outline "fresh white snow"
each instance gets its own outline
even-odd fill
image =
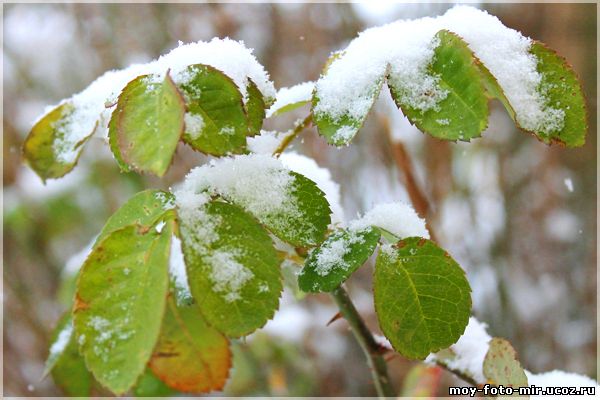
[[[470,317],[469,322],[464,333],[455,344],[450,347],[455,354],[457,356],[447,364],[450,369],[462,371],[472,377],[478,382],[486,382],[483,372],[483,362],[489,349],[489,342],[492,338],[487,332],[487,325],[479,321],[473,317]]]
[[[285,168],[280,160],[266,155],[251,154],[223,158],[212,161],[208,164],[195,168],[188,174],[183,185],[180,190],[175,193],[178,199],[189,194],[206,193],[219,195],[243,207],[258,218],[283,212],[292,213],[296,212],[298,205],[293,202],[290,194],[294,187],[295,177]]]
[[[455,344],[450,347],[455,357],[449,361],[444,358],[443,362],[449,369],[459,371],[471,377],[480,384],[485,384],[487,381],[483,372],[483,363],[486,355],[489,349],[489,343],[492,338],[487,331],[487,324],[481,322],[471,316],[464,333]],[[599,388],[597,382],[583,375],[556,370],[550,372],[535,374],[525,370],[529,386],[535,385],[539,387],[554,386],[567,386],[586,387],[595,386],[597,391]],[[434,352],[427,357],[425,361],[429,363],[440,361]],[[545,398],[542,396],[531,396],[534,398]]]
[[[240,258],[244,256],[244,250],[236,247],[215,249],[210,246],[220,238],[216,229],[222,221],[217,216],[206,214],[205,205],[212,195],[218,195],[243,207],[257,218],[266,217],[279,213],[293,214],[300,211],[290,195],[295,179],[278,159],[264,155],[243,155],[239,156],[223,158],[193,169],[187,176],[183,184],[174,192],[184,235],[189,238],[189,244],[200,254],[204,254],[203,261],[210,269],[208,273],[216,293],[220,293],[227,302],[241,300],[240,290],[255,277],[251,270],[240,263]]]
[[[363,243],[364,239],[362,236],[358,235],[359,231],[348,229],[348,237],[340,235],[322,245],[319,249],[319,253],[317,256],[317,264],[315,271],[319,276],[327,276],[335,266],[342,267],[348,266],[344,261],[344,256],[349,253],[352,245]]]
[[[55,342],[53,342],[51,346],[49,351],[49,355],[48,359],[52,359],[56,357],[61,354],[68,344],[71,338],[73,330],[73,325],[72,321],[64,327],[59,333],[57,337]]]
[[[266,115],[267,117],[271,117],[278,111],[285,107],[296,103],[305,102],[311,102],[312,93],[314,88],[314,82],[310,81],[308,82],[304,82],[291,87],[284,87],[277,91],[276,99],[272,106],[267,110]]]
[[[194,140],[198,138],[202,132],[204,125],[204,121],[202,117],[198,114],[194,114],[187,111],[184,116],[185,132],[189,135],[192,140]]]
[[[527,370],[524,371],[527,377],[529,386],[546,387],[575,387],[579,388],[586,387],[595,387],[596,394],[600,389],[600,387],[596,381],[586,376],[574,373],[571,373],[558,370],[554,370],[549,372],[534,374]],[[554,399],[558,396],[530,396],[534,399]]]
[[[108,71],[97,79],[81,92],[59,103],[69,102],[74,106],[74,111],[60,122],[58,139],[53,146],[58,159],[64,162],[74,162],[79,153],[76,144],[90,134],[100,119],[100,131],[104,133],[112,111],[105,106],[114,105],[118,96],[127,83],[141,75],[151,75],[152,81],[161,81],[169,69],[172,77],[177,77],[188,65],[201,64],[209,65],[223,72],[235,82],[245,99],[247,95],[246,88],[249,78],[255,83],[265,98],[270,99],[275,98],[276,92],[268,74],[254,56],[251,49],[245,47],[244,43],[228,39],[215,38],[208,42],[182,43],[175,49],[155,60],[145,64],[134,64],[124,69]],[[47,108],[39,119],[56,106]],[[193,126],[197,128],[199,121],[195,121]]]
[[[406,237],[417,236],[429,239],[430,236],[425,224],[425,220],[419,217],[415,210],[408,204],[401,202],[396,202],[392,203],[382,203],[377,205],[362,217],[349,223],[349,228],[355,230],[363,229],[369,226],[373,226],[381,228],[401,239]]]
[[[537,58],[529,52],[533,41],[517,31],[504,26],[499,19],[483,11],[467,6],[455,6],[443,15],[435,18],[428,17],[414,20],[402,20],[366,30],[350,43],[341,56],[331,63],[326,75],[316,82],[316,93],[320,101],[314,111],[318,114],[325,113],[337,119],[347,116],[354,120],[359,120],[367,113],[373,101],[375,82],[380,80],[389,72],[391,85],[402,88],[403,99],[413,107],[424,111],[436,108],[438,103],[448,95],[438,84],[439,77],[428,74],[427,67],[431,62],[436,45],[434,37],[439,30],[446,29],[457,34],[465,40],[471,49],[496,78],[510,103],[515,110],[518,123],[526,130],[552,132],[563,128],[564,111],[551,108],[543,94],[544,88],[540,88],[542,76],[537,71]]]
[[[249,150],[254,153],[257,154],[271,155],[274,154],[281,144],[283,140],[290,132],[284,132],[261,130],[260,134],[253,137],[247,137],[247,145]]]
[[[192,298],[188,282],[185,262],[180,239],[175,235],[173,235],[171,241],[169,264],[169,273],[175,288],[175,293],[178,304],[181,304],[182,302]]]

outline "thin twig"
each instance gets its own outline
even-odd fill
[[[296,136],[309,126],[312,122],[312,114],[309,114],[308,116],[294,127],[283,140],[276,150],[274,151],[273,156],[278,157],[289,145],[293,141]]]
[[[386,363],[384,359],[382,350],[376,341],[353,304],[346,291],[340,286],[331,293],[342,315],[347,321],[356,339],[367,358],[367,362],[372,374],[376,390],[379,397],[395,397],[396,395],[389,378]]]

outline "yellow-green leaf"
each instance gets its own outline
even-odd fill
[[[44,180],[62,177],[73,169],[79,159],[83,146],[93,133],[96,127],[88,132],[75,132],[74,129],[81,128],[71,119],[75,110],[72,102],[65,102],[55,108],[38,121],[33,127],[23,145],[23,154],[24,158],[31,168]]]
[[[505,387],[509,386],[514,388],[521,387],[526,387],[528,383],[527,377],[519,361],[515,350],[507,340],[500,338],[493,338],[489,344],[489,349],[485,357],[483,364],[483,371],[488,383],[495,385],[501,385]]]
[[[88,367],[98,382],[116,394],[122,394],[131,388],[143,372],[158,338],[168,290],[168,266],[171,238],[174,221],[169,221],[159,233],[156,229],[147,229],[133,225],[114,231],[96,245],[84,264],[78,281],[76,298],[73,311],[76,339]]]
[[[175,151],[182,134],[185,109],[183,99],[168,73],[163,78],[155,75],[145,75],[137,77],[125,87],[119,97],[115,112],[117,117],[112,117],[109,126],[109,134],[112,144],[116,141],[119,151],[115,156],[118,162],[122,159],[127,164],[139,172],[149,172],[162,177],[170,166]]]

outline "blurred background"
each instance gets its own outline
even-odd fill
[[[338,149],[328,146],[311,128],[295,141],[292,150],[312,157],[340,183],[346,218],[351,218],[381,201],[410,200],[409,189],[421,193],[417,208],[426,215],[437,239],[466,270],[473,290],[474,315],[489,325],[490,334],[511,340],[524,366],[533,372],[561,369],[596,377],[596,204],[596,25],[596,4],[480,4],[508,26],[545,43],[568,60],[582,80],[590,112],[590,131],[585,147],[574,149],[547,146],[517,130],[501,106],[493,103],[488,131],[468,145],[443,142],[417,132],[396,110],[385,91],[352,146]],[[94,138],[86,148],[77,168],[63,179],[42,184],[41,180],[21,162],[20,147],[34,120],[48,106],[83,89],[104,71],[150,60],[177,46],[178,41],[188,42],[226,36],[244,41],[266,68],[278,88],[316,79],[330,52],[343,48],[362,29],[399,19],[441,15],[451,4],[373,4],[120,4],[4,5],[3,102],[3,228],[4,394],[8,396],[52,396],[64,393],[51,378],[41,379],[50,333],[68,303],[66,285],[75,255],[99,232],[105,220],[131,195],[147,187],[167,188],[181,180],[188,170],[206,159],[181,145],[169,172],[163,180],[120,173],[103,140]],[[289,288],[283,296],[281,310],[265,329],[234,345],[235,358],[232,376],[224,391],[226,395],[358,396],[375,394],[364,358],[342,319],[326,326],[337,311],[328,295],[300,297]],[[349,293],[372,330],[378,332],[372,301],[371,282],[372,266],[370,262],[347,282]],[[409,387],[420,363],[392,356],[389,361],[390,373],[397,389]],[[431,394],[446,395],[448,385],[462,383],[446,372],[429,371]],[[267,123],[267,128],[286,128],[309,111],[305,108]],[[414,186],[403,170],[402,165],[412,165]]]

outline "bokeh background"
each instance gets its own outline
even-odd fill
[[[353,145],[339,150],[329,146],[311,128],[295,141],[292,150],[311,156],[322,166],[327,167],[341,187],[346,216],[350,218],[380,201],[409,200],[406,175],[400,167],[409,161],[425,201],[420,205],[439,241],[466,270],[473,289],[474,315],[489,324],[490,334],[510,339],[525,366],[535,373],[559,368],[596,377],[596,241],[596,100],[596,4],[480,4],[507,25],[542,41],[568,59],[582,80],[590,112],[590,128],[586,146],[576,149],[549,147],[516,130],[500,104],[493,104],[488,131],[468,145],[437,141],[414,130],[390,102],[385,91]],[[278,88],[316,79],[330,52],[344,47],[362,29],[398,19],[442,14],[451,4],[380,5],[374,4],[61,4],[4,4],[3,29],[3,161],[4,395],[15,396],[51,396],[63,393],[49,378],[40,381],[50,332],[68,303],[62,294],[67,262],[98,233],[107,217],[132,194],[147,187],[168,188],[206,158],[182,146],[165,180],[120,173],[101,139],[94,139],[86,148],[78,166],[68,177],[43,185],[39,178],[21,162],[20,147],[33,122],[46,106],[83,89],[104,71],[150,60],[178,45],[178,41],[188,42],[226,36],[244,41],[270,73]],[[276,318],[263,330],[235,345],[235,367],[224,393],[228,395],[375,395],[365,362],[344,321],[325,326],[336,310],[327,295],[298,298],[288,289]],[[372,264],[367,264],[347,282],[350,293],[372,330],[378,331],[372,303],[371,282]],[[410,370],[418,363],[392,356],[388,364],[395,386],[400,390]],[[432,379],[432,393],[443,395],[456,378],[444,372]],[[267,124],[269,128],[287,127],[308,112],[306,108]]]

